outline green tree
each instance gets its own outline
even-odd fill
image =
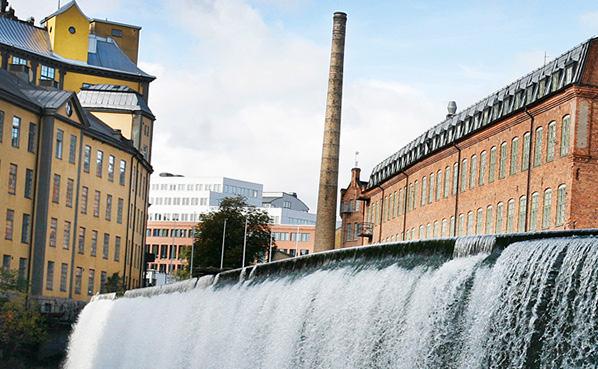
[[[225,219],[226,225],[224,256],[224,268],[238,268],[242,266],[243,244],[246,219],[247,221],[247,238],[245,260],[245,266],[264,259],[269,250],[271,234],[270,225],[270,218],[266,212],[255,208],[248,205],[243,197],[229,197],[222,200],[218,210],[200,215],[200,222],[196,228],[194,244],[194,268],[220,268],[223,230]]]
[[[116,273],[112,273],[114,274],[106,279],[106,283],[102,292],[103,293],[110,293],[115,292],[119,295],[123,295],[126,290],[124,279],[120,277],[118,272]]]

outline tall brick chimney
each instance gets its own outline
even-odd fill
[[[342,12],[335,12],[333,18],[333,28],[326,110],[323,143],[320,176],[314,248],[315,252],[334,249],[335,243],[336,215],[338,184],[339,148],[340,137],[342,92],[345,36],[347,15]]]

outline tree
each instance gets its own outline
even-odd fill
[[[242,266],[243,243],[246,219],[247,221],[247,235],[245,265],[249,265],[264,258],[269,251],[271,239],[270,218],[267,212],[257,209],[248,205],[243,197],[234,197],[224,198],[221,202],[218,210],[200,215],[200,222],[196,228],[194,244],[194,268],[220,268],[221,253],[224,222],[226,221],[224,256],[223,268],[238,268]]]
[[[106,283],[102,292],[103,293],[110,293],[115,292],[119,295],[123,295],[126,290],[124,279],[120,277],[118,271],[111,276],[106,279]]]

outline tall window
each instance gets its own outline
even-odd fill
[[[511,175],[512,175],[516,174],[519,170],[518,163],[519,165],[519,139],[520,138],[516,137],[512,139],[511,153],[510,174]]]
[[[433,238],[439,238],[440,236],[439,224],[438,221],[435,221],[433,227],[432,239]]]
[[[467,176],[468,162],[467,158],[466,158],[462,160],[462,164],[460,169],[461,173],[461,192],[464,192],[467,188]]]
[[[485,181],[486,172],[487,158],[487,153],[486,151],[482,151],[480,155],[480,160],[479,177],[478,182],[480,186],[484,185]]]
[[[468,213],[467,220],[467,235],[473,235],[474,233],[474,215],[473,211],[469,211]]]
[[[21,122],[21,118],[17,117],[18,116],[13,116],[11,134],[11,143],[12,147],[18,148],[20,145],[20,134]]]
[[[114,258],[114,261],[119,261],[120,259],[121,240],[121,237],[119,236],[115,236]]]
[[[546,153],[546,162],[550,162],[554,160],[555,149],[556,143],[556,123],[557,122],[553,121],[548,124],[547,150]]]
[[[53,289],[54,269],[54,262],[52,261],[48,261],[47,263],[46,276],[46,288],[47,290],[51,290]]]
[[[53,182],[52,203],[59,203],[60,195],[60,185],[61,179],[60,175],[54,173]]]
[[[82,276],[83,271],[81,267],[77,267],[76,269],[75,276],[75,293],[77,294],[81,294]]]
[[[95,276],[95,270],[93,269],[89,269],[88,273],[88,292],[87,290],[88,296],[92,296],[94,292]]]
[[[445,168],[444,185],[444,198],[448,198],[450,191],[451,170],[450,166],[446,166]]]
[[[422,179],[421,190],[421,204],[422,206],[426,204],[427,192],[427,178],[425,175]]]
[[[98,177],[102,177],[103,167],[103,152],[99,150],[97,151],[96,164],[96,176]]]
[[[442,193],[442,170],[438,170],[436,178],[436,199],[437,201],[441,199]]]
[[[108,180],[112,182],[114,179],[114,175],[115,157],[112,155],[109,156],[108,165]]]
[[[476,177],[478,171],[477,164],[477,155],[473,155],[471,158],[470,177],[469,182],[470,180],[469,187],[473,189],[475,187],[477,178]]]
[[[23,214],[22,220],[21,237],[21,242],[25,244],[29,244],[30,242],[31,228],[31,218],[29,214]]]
[[[514,231],[514,226],[515,200],[511,198],[508,202],[507,209],[507,233],[510,233]]]
[[[41,65],[40,75],[40,79],[45,80],[54,80],[55,76],[55,69],[52,67],[47,66],[45,65]]]
[[[453,195],[456,195],[458,190],[458,179],[459,163],[457,162],[453,164],[453,184],[452,189]]]
[[[479,235],[484,233],[483,211],[483,209],[482,208],[478,208],[476,215],[476,234]]]
[[[460,215],[459,213],[458,230],[458,236],[462,236],[465,235],[465,216],[462,212]]]
[[[529,132],[526,132],[523,137],[522,159],[521,164],[522,171],[524,171],[528,170],[529,166],[529,156],[530,152],[531,136]]]
[[[89,145],[85,145],[84,152],[84,157],[83,166],[84,172],[89,173],[90,171],[91,152],[91,148]]]
[[[8,240],[12,240],[13,238],[14,226],[14,215],[15,213],[13,209],[7,209],[6,213],[5,232],[5,239]]]
[[[486,216],[485,233],[488,234],[492,233],[493,215],[493,209],[491,205],[488,205],[486,209]]]
[[[4,124],[4,111],[0,111],[0,142],[4,141],[3,140]]]
[[[105,219],[109,221],[111,220],[112,206],[112,196],[111,194],[107,194],[106,201],[105,215]]]
[[[455,235],[455,217],[453,216],[450,217],[449,232],[449,237],[454,237]]]
[[[446,218],[444,219],[442,219],[441,232],[441,237],[447,237],[448,235],[448,223]]]
[[[37,125],[34,123],[29,123],[28,141],[28,145],[27,146],[28,152],[34,153],[36,152],[37,142]]]
[[[82,186],[81,191],[81,213],[83,214],[87,214],[88,198],[88,196],[89,188],[85,186]]]
[[[563,117],[561,131],[560,155],[562,156],[566,156],[569,152],[570,138],[570,117],[571,116],[567,115]]]
[[[424,225],[420,225],[419,228],[419,230],[418,239],[421,240],[425,239],[425,229]]]
[[[503,226],[504,221],[503,220],[504,209],[504,205],[501,201],[497,204],[496,213],[496,218],[495,233],[497,234],[502,233],[504,229]]]
[[[551,223],[551,218],[552,196],[552,190],[549,188],[545,190],[544,195],[543,213],[542,218],[542,227],[545,229],[550,227]]]
[[[537,227],[538,216],[539,204],[539,196],[538,192],[533,192],[531,198],[530,220],[529,227],[529,231],[536,231]]]
[[[109,244],[110,236],[108,233],[104,233],[103,238],[103,244],[102,255],[103,259],[108,259],[109,253]]]
[[[63,242],[63,248],[65,249],[69,249],[70,242],[71,228],[71,222],[69,221],[65,221],[64,223]]]
[[[73,135],[70,136],[69,147],[69,163],[73,164],[75,163],[76,155],[77,140],[77,136]]]
[[[18,168],[16,164],[11,163],[9,167],[8,186],[8,194],[13,195],[17,194],[16,193],[17,181],[17,174]]]
[[[72,209],[73,203],[74,184],[74,180],[70,178],[67,179],[66,197],[66,201],[65,203],[67,207],[71,207]]]
[[[90,253],[91,256],[94,257],[96,256],[97,249],[98,233],[96,230],[92,230],[91,236]]]
[[[78,240],[78,253],[80,254],[84,254],[85,246],[85,236],[86,230],[84,227],[80,227],[79,229]]]
[[[540,166],[542,163],[542,152],[543,132],[543,128],[539,126],[536,130],[534,153],[534,166]]]
[[[55,143],[55,157],[58,159],[62,159],[63,153],[63,146],[64,134],[63,130],[59,129],[57,129]]]
[[[431,173],[429,178],[429,194],[428,203],[433,203],[434,201],[435,180],[435,176],[434,173]]]
[[[100,199],[101,195],[100,191],[98,191],[96,190],[94,194],[93,214],[94,217],[99,217],[100,209]]]
[[[508,143],[504,142],[500,145],[500,154],[499,175],[499,179],[501,179],[505,178],[506,174],[507,153],[507,144]]]
[[[52,247],[56,247],[57,241],[57,227],[58,222],[56,218],[51,218],[50,226],[49,239],[49,246]]]
[[[67,282],[68,268],[68,264],[64,263],[62,263],[61,266],[60,285],[60,291],[65,292],[67,291]]]
[[[488,181],[489,183],[493,183],[495,179],[496,168],[497,156],[497,147],[493,146],[490,151],[490,159],[489,170]]]
[[[119,176],[119,184],[124,186],[125,184],[126,166],[126,162],[123,160],[120,161],[120,166],[119,171],[120,169]]]
[[[520,232],[524,232],[525,230],[525,224],[527,208],[527,199],[525,195],[520,197],[519,202],[518,224],[518,231]]]
[[[118,224],[122,224],[123,217],[124,199],[120,198],[118,198],[117,209],[117,222]]]
[[[25,176],[25,180],[24,197],[30,199],[33,197],[33,170],[32,170],[28,168],[26,170]]]
[[[566,185],[562,184],[558,187],[557,196],[556,219],[556,226],[560,226],[564,224],[565,217],[566,195]]]

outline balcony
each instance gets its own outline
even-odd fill
[[[371,239],[373,236],[373,223],[365,222],[360,224],[360,228],[358,234],[361,237],[366,237]]]

